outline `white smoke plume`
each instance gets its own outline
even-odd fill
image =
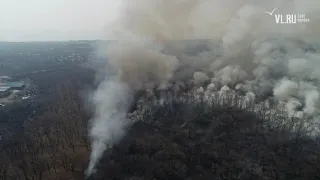
[[[116,79],[111,78],[100,84],[97,90],[94,95],[93,100],[95,104],[95,115],[91,129],[90,134],[91,139],[92,137],[92,150],[90,158],[90,162],[89,166],[87,170],[87,174],[90,175],[94,170],[96,164],[107,147],[111,147],[113,143],[119,141],[121,137],[125,134],[125,127],[130,124],[126,120],[127,109],[129,106],[132,98],[132,94],[129,87]]]
[[[116,41],[105,47],[104,51],[110,65],[116,72],[115,78],[111,81],[107,80],[98,87],[94,97],[96,112],[90,133],[92,140],[92,152],[88,172],[89,176],[93,171],[96,164],[102,156],[105,149],[121,138],[125,133],[124,128],[127,123],[126,114],[132,99],[131,94],[138,90],[152,89],[156,88],[163,89],[169,88],[173,85],[183,86],[187,84],[195,84],[200,87],[197,92],[208,97],[219,89],[222,94],[229,92],[245,91],[247,103],[258,100],[274,99],[288,111],[288,115],[298,117],[302,120],[314,124],[315,130],[319,121],[320,105],[320,69],[320,55],[318,51],[320,47],[320,0],[236,0],[123,0],[119,12],[119,16],[107,25],[106,37]],[[304,14],[311,20],[305,23],[287,24],[277,24],[274,16],[267,15],[264,11],[271,11],[276,8],[275,14]]]

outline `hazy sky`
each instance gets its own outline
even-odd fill
[[[57,40],[97,39],[103,38],[103,29],[105,25],[115,14],[120,3],[120,0],[0,0],[0,41],[34,41]]]

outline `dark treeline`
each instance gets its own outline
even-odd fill
[[[191,97],[188,101],[170,100],[172,96],[168,95],[167,99],[163,105],[150,103],[142,113],[142,118],[131,127],[126,137],[112,149],[108,151],[98,167],[98,172],[92,179],[150,180],[155,179],[167,180],[171,179],[180,180],[185,180],[240,179],[246,180],[303,179],[320,179],[320,148],[320,142],[318,136],[311,136],[307,127],[303,126],[300,120],[288,118],[285,112],[275,108],[270,111],[264,108],[253,110],[252,106],[246,107],[240,102],[235,102],[228,98],[218,104],[218,97],[210,103],[199,101]]]
[[[232,102],[227,99],[222,103],[197,101],[192,96],[188,101],[170,100],[170,93],[164,104],[148,104],[140,119],[129,129],[125,138],[111,149],[107,151],[97,168],[97,173],[93,175],[91,179],[126,180],[185,180],[240,179],[265,180],[282,179],[299,180],[304,179],[308,180],[320,178],[320,140],[315,136],[311,137],[306,128],[295,119],[289,118],[279,109],[273,109],[269,115],[264,107],[255,112],[252,107],[235,106]],[[84,179],[84,172],[87,166],[90,150],[90,141],[88,137],[88,123],[91,116],[90,111],[86,108],[82,92],[89,87],[93,87],[94,77],[92,71],[73,70],[59,74],[58,78],[48,75],[40,77],[29,77],[34,81],[39,83],[39,89],[42,95],[49,94],[43,103],[44,108],[30,120],[23,121],[23,132],[10,140],[2,142],[0,152],[0,180],[79,180]]]
[[[23,131],[25,122],[32,121],[38,117],[36,116],[40,116],[51,108],[55,102],[56,97],[60,96],[61,92],[66,90],[66,85],[73,86],[75,93],[80,95],[84,95],[84,91],[92,87],[92,83],[94,78],[95,72],[91,69],[85,68],[77,66],[73,66],[72,68],[65,70],[59,70],[45,73],[37,74],[30,74],[24,78],[28,80],[28,87],[24,90],[26,94],[30,95],[30,99],[22,100],[18,98],[12,103],[0,108],[0,135],[7,140],[7,136],[14,136],[18,134]]]
[[[53,72],[42,75],[43,76],[35,75],[29,77],[33,83],[38,86],[34,90],[35,96],[32,101],[27,101],[22,104],[13,104],[5,108],[1,114],[4,119],[0,119],[8,123],[6,127],[1,127],[7,129],[0,144],[0,180],[28,180],[53,179],[60,180],[83,179],[83,172],[86,166],[90,150],[87,135],[87,125],[90,118],[89,111],[84,107],[85,97],[83,91],[91,87],[94,80],[94,72],[88,69],[77,67],[77,69],[73,69],[66,71]],[[29,119],[30,112],[37,112]],[[8,132],[13,136],[7,137]]]

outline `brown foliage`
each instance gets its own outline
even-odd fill
[[[4,150],[1,150],[1,166],[6,168],[1,168],[0,175],[0,179],[7,180],[11,179],[28,180],[60,180],[83,179],[83,173],[88,160],[89,150],[88,148],[89,144],[87,136],[87,124],[89,117],[83,106],[83,102],[79,96],[78,91],[81,87],[79,83],[72,82],[66,82],[59,87],[52,96],[52,101],[48,110],[32,121],[25,122],[24,129],[24,134],[19,137],[17,142],[11,145]]]
[[[149,110],[144,112],[142,119],[130,128],[126,137],[112,149],[107,151],[98,168],[98,173],[92,178],[97,179],[150,180],[159,179],[191,180],[212,179],[252,179],[256,180],[287,179],[315,179],[320,178],[320,140],[316,138],[311,138],[303,127],[293,130],[293,126],[299,122],[284,116],[280,110],[276,110],[271,114],[267,114],[263,108],[256,112],[250,108],[233,107],[228,101],[223,105],[192,101],[187,102],[175,101],[168,101],[163,105],[149,105]],[[84,178],[83,173],[87,165],[90,150],[87,135],[87,124],[90,116],[84,108],[78,93],[82,87],[80,82],[68,81],[54,91],[50,108],[31,122],[26,122],[24,126],[24,134],[14,143],[0,151],[0,180],[80,180]],[[278,122],[287,122],[282,124]]]

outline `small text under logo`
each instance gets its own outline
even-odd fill
[[[271,11],[271,12],[266,11],[264,12],[270,15],[270,16],[274,16],[276,24],[289,24],[306,23],[310,21],[310,19],[304,14],[274,14],[274,12],[278,9],[276,8]]]

